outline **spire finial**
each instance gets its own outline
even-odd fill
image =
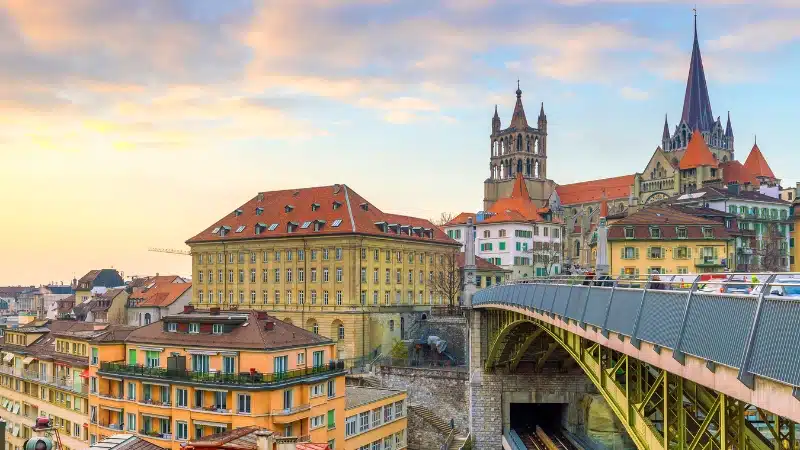
[[[522,92],[520,88],[520,82],[518,78],[517,83],[518,81],[518,87],[516,91],[516,95],[518,99],[519,97],[520,99]]]

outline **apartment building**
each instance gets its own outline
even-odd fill
[[[407,428],[406,393],[401,391],[363,387],[347,386],[345,417],[345,449],[350,450],[401,450],[407,448]]]

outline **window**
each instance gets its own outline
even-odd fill
[[[212,334],[223,334],[223,324],[213,324],[212,327]]]
[[[287,269],[286,272],[286,281],[287,283],[291,283],[293,279],[292,274],[292,269]]]
[[[498,236],[501,237],[501,238],[506,237],[506,230],[504,229],[500,229],[498,233]]]
[[[201,372],[205,373],[210,371],[210,359],[208,355],[192,355],[192,370],[196,372]]]
[[[146,363],[147,367],[155,368],[160,366],[160,353],[157,351],[146,351]]]
[[[251,396],[248,394],[243,394],[239,393],[237,397],[237,412],[241,414],[251,414]]]
[[[268,292],[267,290],[263,290],[262,293],[262,300],[263,304],[267,304],[268,302]]]
[[[624,247],[622,250],[622,256],[621,254],[622,259],[637,259],[638,257],[638,249],[633,247]]]
[[[288,356],[273,357],[274,363],[274,373],[285,373],[288,369]]]
[[[173,322],[171,322],[167,324],[168,332],[177,332],[177,323]],[[201,293],[202,295],[202,292]]]
[[[305,364],[305,353],[301,353],[303,352],[297,354],[297,365],[300,366],[304,366]]]
[[[673,252],[673,259],[687,259],[691,257],[691,249],[688,249],[690,248],[683,246],[679,246],[681,247],[676,247]]]
[[[327,414],[327,419],[328,429],[330,430],[335,428],[335,410],[329,410]]]
[[[382,412],[382,408],[378,407],[380,408],[373,409],[371,413],[371,426],[372,428],[376,428],[381,425]]]
[[[329,283],[329,270],[328,268],[324,268],[323,271],[323,279],[322,281],[327,283],[328,281]]]
[[[324,426],[325,422],[325,415],[318,415],[320,416],[315,416],[310,418],[310,427],[312,430]]]
[[[126,385],[128,386],[127,399],[130,400],[136,400],[136,384],[130,382]]]
[[[336,384],[335,380],[329,380],[327,384],[327,388],[328,398],[334,398],[336,395]]]
[[[324,394],[324,384],[320,383],[321,384],[312,385],[310,394],[311,398],[313,398],[321,396]]]
[[[685,227],[678,227],[677,226],[676,231],[677,238],[681,239],[685,239],[688,237],[687,230]]]
[[[492,243],[482,243],[480,247],[481,251],[492,251],[493,245]]]
[[[713,228],[709,227],[703,227],[702,231],[703,233],[703,237],[706,238],[712,238],[714,237]]]
[[[373,292],[373,305],[378,305],[378,299],[379,295],[377,290],[376,290],[374,291]]]
[[[394,408],[390,405],[386,405],[384,408],[384,423],[386,423],[390,422],[394,420]]]
[[[341,306],[342,304],[342,291],[338,290],[336,292],[336,304],[337,306]]]
[[[339,340],[343,340],[345,337],[345,330],[344,325],[342,325],[340,324],[338,328],[338,338]]]
[[[175,393],[176,399],[176,406],[179,407],[187,407],[188,405],[188,392],[186,389],[182,389],[178,388],[180,389],[176,389]]]
[[[187,422],[181,421],[176,421],[176,439],[181,440],[187,440],[188,438],[188,426]]]
[[[92,377],[90,380],[90,390],[92,393],[96,393],[97,391],[97,379],[96,377]]]
[[[223,356],[222,361],[222,372],[226,374],[236,374],[235,356]]]
[[[483,237],[486,238],[490,238],[491,236],[491,234],[490,230],[484,230],[483,233]]]
[[[635,236],[633,227],[626,227],[625,230],[625,238],[628,239],[633,239]]]
[[[317,294],[316,290],[312,290],[311,293],[311,303],[312,305],[316,305],[317,299]]]
[[[329,291],[325,290],[323,292],[323,305],[328,305],[329,303]]]
[[[395,418],[399,418],[403,417],[403,401],[399,401],[394,403],[395,414]],[[388,404],[387,407],[389,407]]]
[[[544,237],[548,237],[549,229],[548,227],[544,227],[543,230],[543,235]]]
[[[189,323],[188,330],[189,333],[193,333],[194,334],[199,333],[199,324],[197,323]]]
[[[661,238],[661,232],[660,228],[656,227],[650,227],[649,232],[650,230],[650,237],[655,239],[660,238]]]
[[[94,347],[92,347],[91,350],[91,364],[93,365],[97,365],[99,360],[98,353],[98,349]]]
[[[279,304],[280,302],[280,292],[279,290],[275,290],[274,293],[274,302],[275,304]]]
[[[284,409],[291,409],[293,406],[293,391],[290,389],[288,389],[283,392],[283,399]]]
[[[278,268],[274,269],[274,282],[276,283],[280,282],[280,269],[276,269]]]
[[[324,362],[324,351],[314,351],[312,355],[313,361],[313,367],[322,367]]]
[[[396,283],[400,284],[402,282],[402,278],[401,269],[397,269],[396,272]]]
[[[127,429],[130,431],[136,431],[136,414],[134,413],[127,413]]]
[[[345,436],[347,437],[354,436],[357,432],[357,416],[351,416],[346,419],[345,428]]]
[[[648,250],[648,258],[651,259],[663,259],[664,255],[664,249],[661,247],[650,247]]]
[[[366,411],[359,414],[359,421],[358,419],[359,427],[359,433],[363,433],[369,430],[370,426],[370,411]]]
[[[305,303],[304,290],[303,292],[302,290],[298,292],[298,301],[301,305]]]
[[[343,251],[342,253],[342,248],[336,248],[335,251],[335,258],[337,261],[342,259],[342,257]]]
[[[315,322],[312,326],[312,332],[315,334],[319,334],[319,327],[318,323]]]
[[[343,280],[343,269],[341,268],[336,268],[336,282],[342,282]]]

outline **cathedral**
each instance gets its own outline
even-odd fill
[[[484,210],[488,211],[495,202],[511,194],[518,173],[522,175],[531,199],[541,208],[552,211],[556,217],[563,218],[570,247],[566,252],[566,263],[591,266],[590,238],[598,223],[601,200],[605,198],[611,215],[634,211],[646,205],[708,187],[720,187],[736,183],[743,191],[779,186],[780,180],[776,178],[758,147],[755,143],[743,164],[735,158],[735,140],[729,112],[724,127],[719,116],[714,118],[701,53],[695,16],[693,45],[682,111],[680,119],[671,131],[666,117],[660,142],[642,172],[609,178],[562,185],[547,178],[547,119],[542,105],[535,127],[528,125],[522,102],[522,93],[518,85],[516,102],[510,125],[503,130],[496,106],[492,120],[490,174],[484,183]]]

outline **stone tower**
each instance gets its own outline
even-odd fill
[[[492,122],[492,129],[490,137],[490,177],[484,181],[484,210],[488,210],[497,200],[511,195],[516,174],[522,173],[531,199],[541,206],[549,199],[556,185],[547,178],[547,120],[542,103],[535,128],[528,125],[522,101],[522,92],[518,85],[516,92],[516,102],[509,127],[502,129],[496,106]]]

